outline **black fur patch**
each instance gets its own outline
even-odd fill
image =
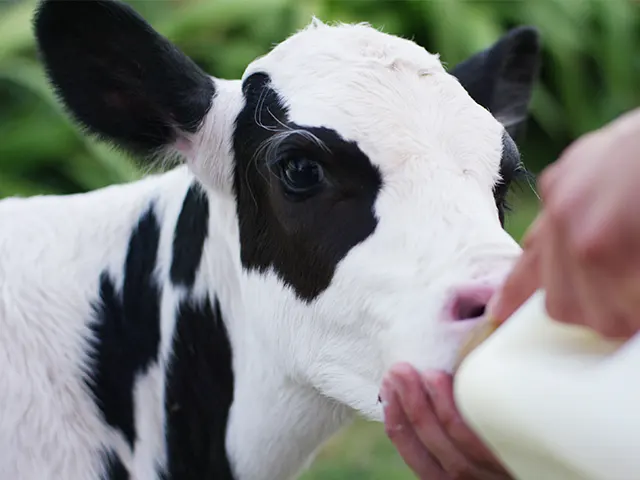
[[[300,126],[288,120],[286,109],[271,86],[269,75],[257,72],[246,79],[243,88],[246,104],[237,119],[234,135],[235,169],[235,187],[240,233],[242,263],[246,268],[262,270],[272,266],[284,281],[293,287],[300,298],[310,300],[327,288],[333,276],[337,263],[356,245],[373,233],[378,223],[372,209],[382,184],[381,174],[354,142],[345,141],[332,129]],[[282,125],[311,132],[328,147],[329,152],[319,150],[317,146],[302,139],[295,149],[319,159],[330,184],[320,193],[302,202],[290,202],[283,193],[277,177],[269,171],[267,158],[254,156],[262,142],[274,135],[274,130],[282,130]],[[260,118],[266,129],[256,123],[255,118]],[[280,145],[284,150],[292,145]]]
[[[107,453],[105,461],[105,473],[102,477],[102,480],[129,480],[130,476],[126,468],[118,456],[115,452],[111,451],[112,452]]]
[[[106,271],[100,277],[100,299],[95,306],[96,318],[91,327],[93,335],[94,359],[90,376],[86,380],[107,423],[122,432],[132,449],[136,439],[134,415],[133,389],[136,376],[145,373],[151,364],[157,360],[160,337],[160,289],[154,278],[160,231],[156,216],[151,206],[140,219],[131,236],[126,260],[123,292],[117,292],[113,282]]]
[[[231,347],[217,299],[213,304],[208,300],[204,302],[185,301],[179,306],[177,324],[173,340],[171,361],[168,367],[165,397],[168,455],[167,471],[163,477],[167,480],[233,480],[232,469],[228,459],[225,444],[228,415],[233,399],[234,384]]]
[[[209,212],[209,204],[205,193],[196,181],[187,192],[175,229],[173,243],[173,255],[170,274],[173,284],[188,287],[193,285],[201,259],[208,232]]]
[[[128,5],[117,1],[97,1],[45,0],[40,5],[34,19],[35,32],[39,50],[48,76],[60,98],[76,120],[91,132],[135,152],[148,153],[170,144],[176,139],[178,131],[195,132],[210,108],[215,89],[211,79],[193,62],[168,40],[160,35]]]

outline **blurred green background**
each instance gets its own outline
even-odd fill
[[[324,21],[366,21],[388,32],[411,38],[440,56],[450,66],[495,41],[506,29],[519,24],[537,25],[543,37],[544,58],[541,79],[533,97],[531,118],[524,138],[519,142],[526,164],[535,174],[556,158],[562,149],[581,134],[605,124],[623,112],[640,105],[640,2],[636,0],[522,0],[518,1],[444,0],[132,0],[128,1],[162,33],[168,36],[209,73],[224,78],[239,78],[247,63],[306,24],[314,14]],[[140,177],[128,158],[88,139],[65,117],[46,84],[36,57],[30,22],[36,0],[0,0],[0,196],[82,192]],[[408,479],[413,478],[384,435],[381,425],[357,422],[328,443],[303,479],[307,480],[346,479]],[[534,195],[525,188],[513,200],[515,208],[506,225],[518,240],[538,210]]]

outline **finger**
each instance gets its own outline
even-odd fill
[[[617,307],[612,315],[615,327],[609,333],[602,327],[602,334],[611,338],[618,338],[627,339],[640,332],[640,323],[639,319],[640,311],[640,293],[637,288],[634,288],[636,294],[632,297],[624,297],[621,295],[617,298],[613,295],[612,286],[610,286],[611,298],[615,300],[615,306]],[[606,317],[601,317],[601,319],[606,322]],[[633,283],[637,283],[636,278]]]
[[[528,250],[535,249],[539,242],[540,238],[540,234],[545,218],[543,214],[538,214],[526,231],[522,238],[522,245],[524,250]]]
[[[627,268],[623,273],[612,271],[606,272],[602,272],[602,282],[606,282],[607,290],[603,290],[602,296],[606,293],[610,301],[615,308],[611,308],[620,315],[624,320],[625,327],[623,327],[618,331],[611,332],[608,336],[612,336],[627,338],[632,336],[640,331],[640,280],[638,277],[638,272],[636,268]],[[635,264],[637,265],[637,259],[633,259]],[[605,317],[601,318],[606,321]]]
[[[630,298],[640,299],[640,292],[636,291],[634,296],[624,296],[624,288],[620,288],[621,279],[609,276],[606,271],[587,264],[582,264],[579,278],[576,282],[579,290],[582,294],[583,309],[581,323],[593,329],[600,334],[606,337],[617,338],[629,338],[637,329],[632,326],[637,322],[636,317],[640,311],[639,301],[628,302]]]
[[[541,284],[545,291],[545,306],[548,314],[556,320],[568,323],[579,323],[584,316],[580,299],[576,286],[577,279],[579,275],[577,264],[567,242],[566,227],[562,217],[552,219],[544,224],[544,231],[541,235],[541,250],[540,271]]]
[[[461,451],[465,452],[466,456],[484,469],[497,473],[508,474],[494,455],[467,425],[457,409],[453,395],[453,377],[443,372],[424,372],[422,376],[422,382],[428,392],[435,411],[436,416],[448,435]]]
[[[447,479],[446,474],[432,456],[417,435],[402,409],[397,393],[393,386],[389,385],[388,381],[384,381],[380,394],[384,405],[384,416],[385,432],[390,439],[409,468],[421,479]]]
[[[538,288],[539,280],[538,274],[539,270],[538,265],[539,254],[537,250],[540,243],[540,233],[544,217],[538,215],[527,230],[522,240],[524,251],[505,281],[502,287],[490,300],[487,306],[488,316],[492,318],[498,323],[502,323],[515,312],[530,295]]]
[[[581,162],[585,155],[582,153],[591,151],[598,141],[598,136],[596,132],[592,132],[582,136],[582,137],[568,145],[561,153],[559,157],[542,171],[538,178],[538,188],[542,202],[546,203],[558,192],[564,190],[558,186],[565,179],[571,177],[571,173],[575,168],[576,162]]]
[[[408,421],[412,426],[418,437],[439,463],[444,471],[455,478],[480,478],[480,473],[476,468],[448,437],[436,416],[423,388],[419,374],[408,364],[399,364],[390,370],[390,379],[398,393],[399,399]]]
[[[583,300],[584,306],[582,323],[594,329],[603,336],[628,338],[638,330],[638,317],[640,310],[640,285],[637,279],[637,270],[631,266],[637,264],[636,235],[629,234],[629,230],[623,230],[630,225],[624,219],[612,214],[605,207],[597,214],[592,213],[591,228],[574,225],[574,244],[580,240],[590,239],[591,251],[589,255],[585,255],[584,246],[576,262],[579,267],[580,276],[578,286],[580,292],[584,292]]]
[[[487,306],[487,314],[498,323],[502,323],[508,319],[539,287],[540,283],[539,270],[539,253],[537,249],[533,249],[524,252],[500,289],[493,297]]]
[[[581,304],[580,317],[574,323],[590,327],[602,334],[602,330],[603,322],[608,331],[615,320],[611,304],[613,299],[603,272],[599,271],[587,262],[581,262],[575,257],[574,262],[576,266],[576,273],[573,279],[575,286],[576,294]],[[572,251],[567,253],[572,256],[575,255]],[[605,325],[610,321],[610,325]]]
[[[559,159],[549,165],[542,171],[538,177],[537,184],[540,200],[545,203],[554,190],[559,178],[562,178],[560,174],[564,164],[562,161],[562,156]]]
[[[629,317],[619,305],[621,305],[615,298],[616,294],[615,289],[611,290],[609,286],[604,284],[606,282],[598,281],[593,282],[591,279],[583,278],[578,279],[578,286],[584,298],[583,301],[586,307],[582,309],[582,317],[579,323],[594,330],[602,336],[614,338],[617,337],[626,337],[630,336],[630,322]]]

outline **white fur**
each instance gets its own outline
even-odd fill
[[[172,236],[181,201],[194,173],[207,188],[210,199],[210,231],[196,285],[197,297],[216,292],[227,324],[234,356],[235,398],[229,417],[227,446],[238,480],[283,479],[296,475],[319,446],[358,412],[371,420],[382,420],[377,394],[383,374],[395,361],[406,360],[421,368],[449,369],[462,336],[472,324],[447,322],[442,312],[454,289],[470,284],[497,284],[520,251],[518,245],[501,229],[491,190],[498,177],[502,127],[486,110],[476,104],[433,55],[409,41],[390,36],[364,25],[328,26],[316,21],[249,66],[245,74],[266,70],[296,124],[330,127],[357,144],[382,171],[384,186],[374,206],[378,224],[375,233],[350,251],[338,267],[329,288],[309,304],[301,302],[274,272],[246,272],[240,266],[238,229],[231,183],[233,164],[231,144],[234,121],[244,102],[238,81],[215,80],[218,94],[201,131],[176,147],[187,154],[187,166],[128,185],[114,186],[83,195],[3,200],[0,207],[0,478],[23,480],[84,480],[96,477],[102,463],[97,455],[105,447],[115,448],[137,480],[153,479],[153,462],[164,462],[162,388],[175,320],[174,307],[184,294],[166,282],[162,303],[162,363],[135,383],[136,423],[141,440],[134,451],[102,421],[81,380],[86,363],[88,326],[100,271],[106,266],[120,282],[130,231],[150,199],[155,197],[162,228],[157,278],[167,278]]]

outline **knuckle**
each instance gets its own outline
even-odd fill
[[[594,234],[585,234],[578,238],[574,243],[573,250],[577,259],[582,262],[591,263],[600,259],[606,252],[606,239],[602,233],[598,232]]]

